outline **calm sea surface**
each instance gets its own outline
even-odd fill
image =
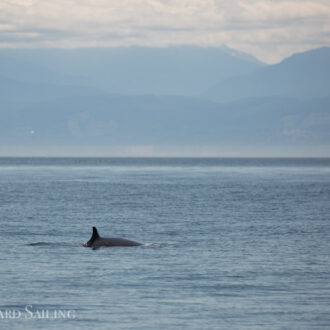
[[[0,329],[6,329],[210,329],[330,329],[330,159],[94,159],[0,158],[0,278],[1,282],[0,309]],[[104,248],[94,250],[80,246],[91,237],[92,226],[96,226],[102,236],[121,237],[142,242],[144,246]]]

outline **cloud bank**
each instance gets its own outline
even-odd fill
[[[121,1],[115,0],[3,0],[0,4],[0,48],[29,47],[53,47],[62,48],[130,46],[135,45],[161,47],[178,45],[220,46],[224,44],[230,47],[245,51],[266,62],[273,63],[292,53],[322,46],[330,46],[330,2],[326,0],[211,0],[130,0]]]

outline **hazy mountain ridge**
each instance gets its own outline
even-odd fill
[[[221,102],[227,102],[243,98],[277,96],[292,97],[305,99],[330,96],[330,48],[323,48],[309,51],[304,53],[296,54],[288,58],[277,64],[264,67],[250,73],[230,78],[220,82],[205,92],[202,96]]]
[[[230,49],[193,47],[185,47],[156,48],[140,47],[87,49],[71,50],[45,49],[32,49],[0,50],[0,74],[13,79],[30,82],[46,82],[56,84],[91,86],[111,93],[130,94],[187,95],[191,96],[199,95],[210,86],[223,79],[249,72],[264,65],[250,56],[236,52],[233,57]]]
[[[306,94],[304,84],[313,84],[319,73],[313,75],[316,61],[321,68],[320,59],[326,63],[328,49],[323,49],[293,56],[274,66],[258,67],[255,72],[248,75],[239,75],[242,79],[235,86],[244,86],[244,77],[252,76],[263,77],[272,74],[273,82],[280,81],[289,71],[291,79],[287,84],[292,83],[292,79],[297,78],[296,90],[302,92],[274,95],[268,95],[262,92],[269,90],[269,85],[264,81],[265,89],[259,88],[259,94],[254,97],[248,93],[238,93],[236,98],[230,100],[230,93],[227,89],[227,102],[215,101],[213,96],[209,99],[195,96],[143,94],[129,95],[108,92],[88,82],[89,78],[84,78],[81,84],[74,85],[70,79],[63,85],[56,79],[38,82],[36,77],[29,83],[27,78],[20,81],[0,75],[0,95],[1,99],[0,116],[0,146],[8,146],[25,145],[26,147],[55,145],[60,146],[87,146],[95,145],[109,149],[119,145],[174,146],[183,150],[188,146],[217,146],[231,148],[239,146],[262,146],[270,151],[274,145],[279,146],[310,148],[311,152],[318,146],[324,146],[330,150],[330,94],[323,91],[330,91],[326,68],[320,76],[325,86],[321,93],[316,87]],[[303,71],[306,66],[311,78],[311,82],[306,82],[306,73],[291,74],[299,69]],[[237,81],[238,77],[227,80],[227,87],[231,87],[228,81]],[[75,78],[74,70],[65,74]]]

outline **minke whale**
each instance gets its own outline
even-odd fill
[[[98,248],[103,247],[124,246],[139,246],[143,244],[137,242],[121,238],[109,238],[101,237],[98,233],[96,227],[93,227],[93,232],[91,237],[90,240],[83,244],[84,247]]]

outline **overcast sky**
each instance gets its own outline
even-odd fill
[[[58,47],[63,48],[121,46],[137,45],[163,47],[174,45],[228,46],[247,52],[268,63],[277,62],[293,53],[323,46],[330,46],[330,0],[178,0],[15,0],[0,0],[0,47]]]

